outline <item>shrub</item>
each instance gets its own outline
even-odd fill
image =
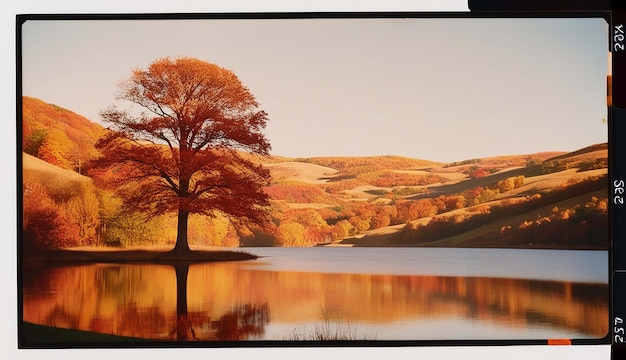
[[[563,171],[568,169],[569,165],[565,162],[561,161],[551,160],[552,161],[547,161],[542,164],[542,173],[544,174],[548,174]]]

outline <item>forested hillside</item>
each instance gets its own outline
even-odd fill
[[[192,246],[312,246],[321,244],[340,246],[466,246],[588,248],[608,248],[607,144],[596,144],[570,153],[547,152],[461,160],[448,164],[396,156],[292,158],[241,154],[250,161],[262,164],[271,172],[272,182],[263,189],[270,196],[269,223],[259,226],[215,212],[212,217],[193,215],[189,220],[189,241]],[[23,100],[23,157],[24,241],[31,247],[120,246],[130,247],[172,246],[176,237],[176,214],[151,216],[124,206],[111,178],[123,173],[91,171],[89,163],[99,155],[94,145],[106,129],[73,112],[26,96]]]
[[[49,163],[65,169],[73,170],[81,173],[85,172],[84,165],[98,154],[94,146],[96,141],[103,133],[103,127],[71,111],[56,105],[46,103],[38,99],[29,97],[23,97],[22,116],[22,149],[25,153],[39,158]]]

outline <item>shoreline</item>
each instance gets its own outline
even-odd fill
[[[153,263],[177,265],[206,262],[239,261],[252,260],[256,260],[258,256],[241,251],[215,250],[210,251],[202,250],[193,250],[187,253],[177,253],[169,251],[147,250],[96,250],[84,250],[78,249],[74,250],[61,249],[57,250],[49,250],[30,252],[25,250],[22,254],[22,263],[28,264],[99,263]]]
[[[97,343],[129,343],[152,342],[156,340],[115,335],[104,333],[57,327],[33,323],[26,321],[22,321],[20,329],[21,343],[25,348],[49,348],[52,346],[57,346],[61,348],[65,348],[69,345]]]
[[[354,243],[349,243],[347,244],[331,244],[315,245],[316,247],[353,248],[440,248],[461,249],[465,248],[470,249],[491,249],[530,250],[534,249],[539,250],[572,250],[595,251],[608,251],[608,248],[600,247],[579,246],[577,247],[561,247],[542,244],[519,246],[509,246],[487,245],[484,244],[472,246],[467,244],[458,246],[453,246],[439,245],[430,243],[420,244],[382,244]]]
[[[49,265],[108,263],[112,264],[145,263],[154,263],[174,266],[197,263],[214,262],[245,261],[256,260],[262,257],[246,252],[255,247],[248,247],[239,251],[225,250],[193,250],[188,253],[176,253],[165,250],[148,250],[128,249],[102,250],[64,249],[48,250],[32,252],[23,251],[21,259],[23,265]],[[315,247],[338,248],[421,248],[483,249],[560,250],[608,251],[608,248],[583,246],[575,247],[561,247],[542,244],[519,246],[508,246],[488,245],[484,244],[475,246],[449,246],[434,244],[389,244],[355,243],[351,244],[331,243],[304,247],[301,248]]]

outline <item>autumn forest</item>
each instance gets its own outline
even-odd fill
[[[255,217],[233,216],[216,205],[208,211],[189,214],[187,229],[190,247],[317,246],[394,246],[606,249],[608,245],[607,143],[595,144],[571,153],[546,152],[475,159],[461,159],[451,164],[396,156],[292,158],[240,150],[222,154],[225,158],[232,155],[248,168],[260,169],[255,175],[267,180],[260,189],[269,201],[256,203],[261,214]],[[119,182],[120,177],[133,178],[132,169],[124,166],[102,168],[94,161],[101,155],[96,143],[108,133],[102,126],[69,110],[34,98],[24,97],[22,130],[23,198],[23,249],[46,249],[87,247],[136,248],[173,248],[177,238],[177,212],[157,208],[163,199],[155,199],[142,207],[125,206],[124,196],[128,196],[128,183]]]

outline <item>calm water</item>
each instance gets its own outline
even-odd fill
[[[23,314],[25,321],[52,326],[163,340],[281,340],[306,339],[315,336],[345,336],[351,339],[400,340],[600,338],[608,332],[608,253],[604,251],[388,248],[255,248],[244,250],[264,257],[256,261],[192,265],[187,268],[159,265],[123,265],[101,264],[43,269],[24,269]]]

